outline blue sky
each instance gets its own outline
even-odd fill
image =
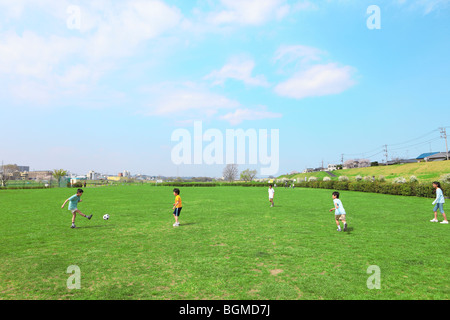
[[[224,165],[175,165],[170,156],[175,143],[170,138],[174,131],[182,127],[193,132],[193,121],[202,121],[204,129],[217,129],[224,133],[228,129],[279,129],[279,174],[339,162],[343,153],[345,160],[373,156],[371,160],[383,160],[382,146],[387,144],[391,157],[414,157],[429,150],[444,151],[445,144],[437,128],[450,126],[449,106],[450,96],[450,0],[408,0],[386,1],[328,0],[316,1],[292,0],[232,0],[164,1],[154,0],[98,1],[0,0],[0,114],[3,135],[0,157],[4,162],[30,166],[34,170],[62,168],[81,174],[91,170],[112,175],[127,169],[133,174],[197,176],[220,176]],[[381,29],[369,29],[366,23],[371,14],[366,11],[371,4],[380,7]],[[240,169],[261,167],[243,164]]]

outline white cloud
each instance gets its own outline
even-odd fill
[[[293,10],[296,11],[312,10],[316,10],[319,8],[318,5],[313,3],[313,2],[305,0],[306,1],[299,1],[295,4],[293,6]]]
[[[308,63],[314,61],[318,61],[322,59],[322,55],[326,53],[325,52],[316,48],[300,45],[283,45],[276,51],[274,59],[275,62],[280,62],[283,64],[288,64],[292,62],[299,62],[303,64]]]
[[[431,12],[439,10],[444,8],[448,8],[450,5],[450,0],[397,0],[398,5],[407,6],[411,9],[420,10],[422,10],[425,15],[430,14]]]
[[[213,92],[202,84],[190,82],[184,83],[165,83],[141,89],[141,92],[148,96],[150,100],[140,113],[149,116],[159,116],[173,119],[174,123],[181,124],[188,124],[195,120],[208,120],[213,118],[226,121],[233,125],[248,121],[282,117],[282,114],[270,112],[265,106],[259,106],[257,110],[244,107],[240,102],[229,98],[222,94]]]
[[[12,29],[0,31],[0,72],[9,79],[3,83],[14,101],[32,101],[48,103],[62,97],[61,92],[72,92],[77,99],[77,88],[85,92],[89,90],[95,91],[96,82],[116,67],[120,60],[133,56],[149,40],[160,38],[181,24],[183,17],[178,8],[170,6],[159,0],[131,0],[118,2],[108,1],[84,3],[81,7],[81,30],[70,31],[66,27],[65,21],[68,17],[64,1],[51,5],[49,0],[41,0],[31,3],[22,0],[14,1],[1,0],[0,6],[11,18],[20,17],[28,7],[47,12],[47,4],[59,12],[62,16],[52,15],[61,20],[62,30],[55,30],[55,35],[40,34],[35,31],[24,30],[20,33]],[[21,92],[24,87],[29,88],[27,93]]]
[[[205,78],[206,80],[213,79],[213,85],[220,85],[224,84],[227,79],[232,79],[244,82],[245,84],[253,86],[267,86],[269,85],[266,79],[263,75],[252,76],[253,70],[255,66],[255,62],[249,59],[243,60],[235,58],[225,65],[219,70],[215,70],[209,74]]]
[[[245,109],[240,108],[232,112],[222,116],[220,118],[227,121],[232,125],[237,125],[244,121],[254,120],[258,120],[274,118],[281,118],[283,114],[270,112],[266,110],[266,107],[261,107],[260,106],[261,110],[257,110]]]
[[[147,115],[168,116],[186,120],[207,118],[215,115],[222,110],[232,110],[240,106],[239,102],[230,99],[223,95],[212,92],[202,85],[190,82],[185,83],[166,83],[143,89],[143,92],[150,97],[150,101],[142,112]]]
[[[445,7],[449,6],[450,2],[450,0],[422,0],[418,1],[418,4],[424,7],[425,13],[426,14],[428,14],[432,12],[433,11],[438,10]]]
[[[353,75],[356,70],[349,66],[340,66],[336,63],[322,61],[328,53],[317,48],[300,45],[283,45],[277,50],[274,56],[274,62],[280,64],[286,71],[282,73],[290,73],[291,77],[275,86],[274,90],[278,95],[297,99],[335,94],[341,93],[354,85]]]
[[[283,96],[298,99],[302,99],[308,97],[314,97],[334,94],[338,94],[352,87],[356,82],[351,78],[354,71],[353,67],[347,66],[340,67],[334,63],[330,63],[328,64],[323,64],[315,65],[305,70],[300,71],[296,73],[289,79],[279,84],[275,88],[275,92],[281,96]]]
[[[217,12],[214,12],[209,15],[208,21],[214,25],[229,24],[254,25],[260,25],[270,20],[277,19],[281,19],[289,13],[289,5],[287,5],[285,0],[248,0],[244,1],[240,0],[221,0],[221,2],[223,9]]]

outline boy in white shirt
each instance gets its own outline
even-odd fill
[[[346,214],[346,212],[339,197],[340,196],[339,192],[333,192],[332,196],[334,205],[334,208],[330,209],[330,212],[335,211],[335,218],[336,224],[338,228],[337,231],[341,232],[340,222],[341,220],[344,224],[344,231],[347,231]]]
[[[271,203],[271,207],[274,207],[274,201],[273,203],[274,193],[275,191],[271,184],[269,186],[268,192],[269,196],[269,200]]]

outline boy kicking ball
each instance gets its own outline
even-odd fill
[[[336,224],[338,228],[337,231],[341,232],[340,222],[341,220],[344,224],[344,231],[347,231],[346,214],[346,212],[339,197],[340,196],[339,192],[333,192],[332,196],[334,205],[335,207],[331,209],[330,208],[330,212],[335,211],[335,218]]]
[[[180,226],[179,220],[179,216],[182,209],[182,203],[180,195],[180,190],[176,188],[173,191],[173,193],[175,197],[175,202],[173,206],[173,210],[174,210],[173,214],[175,219],[175,224],[174,222],[173,226],[176,227]]]
[[[89,217],[84,214],[77,208],[78,202],[82,202],[81,197],[83,193],[83,189],[78,189],[76,194],[66,200],[65,201],[61,207],[63,209],[68,201],[69,203],[68,210],[71,211],[72,215],[72,224],[71,228],[76,228],[75,224],[75,220],[76,216],[77,213],[86,218],[90,220],[92,217],[92,213]]]

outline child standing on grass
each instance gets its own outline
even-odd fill
[[[341,231],[340,221],[342,221],[344,225],[344,231],[347,231],[346,214],[346,212],[339,197],[340,196],[339,192],[333,192],[332,197],[333,198],[334,208],[330,209],[330,212],[335,211],[335,218],[336,224],[338,228],[337,231]]]
[[[173,210],[174,210],[173,214],[175,219],[175,223],[173,225],[174,227],[178,227],[180,225],[179,220],[180,213],[182,209],[182,201],[180,195],[180,191],[177,187],[173,191],[174,196],[175,194],[175,202],[173,206]]]
[[[269,200],[271,203],[271,207],[274,207],[274,201],[273,203],[274,193],[275,191],[271,184],[269,186],[268,192],[269,196]]]
[[[76,194],[66,200],[63,204],[61,208],[64,208],[67,202],[69,202],[68,210],[71,211],[72,215],[72,224],[71,228],[76,228],[75,224],[75,220],[76,216],[77,213],[86,218],[90,220],[92,218],[92,214],[89,216],[87,216],[80,211],[77,207],[78,203],[82,201],[80,197],[81,197],[83,193],[83,189],[78,189]]]
[[[438,222],[437,217],[437,211],[439,208],[440,213],[442,214],[444,219],[441,223],[442,224],[448,224],[448,221],[446,216],[444,212],[443,205],[445,202],[445,200],[442,188],[440,182],[433,182],[433,187],[435,188],[436,192],[436,198],[433,203],[435,206],[433,210],[434,212],[434,219],[430,220],[430,222]]]

